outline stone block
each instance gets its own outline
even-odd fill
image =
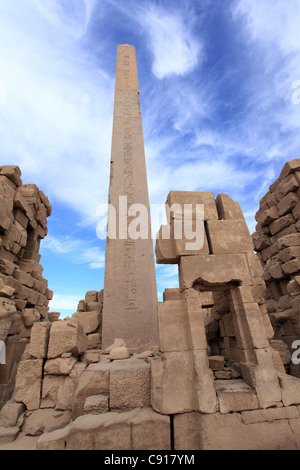
[[[151,385],[150,370],[150,364],[137,359],[129,359],[121,361],[115,362],[111,364],[110,377],[110,411],[127,411],[136,408],[150,406],[151,394],[150,389]]]
[[[292,192],[290,192],[282,199],[280,201],[277,205],[278,212],[280,217],[292,211],[299,201],[299,199],[296,193]]]
[[[231,199],[227,194],[221,193],[217,196],[216,201],[216,205],[218,212],[219,218],[225,220],[240,220],[238,219],[244,220],[243,212],[242,211],[238,202]]]
[[[84,404],[87,397],[95,395],[109,395],[109,389],[110,365],[111,364],[99,363],[94,365],[89,365],[80,375],[74,397],[73,405],[72,418],[74,419],[83,414],[84,412]]]
[[[300,234],[298,233],[292,233],[294,234],[289,234],[277,240],[277,246],[279,250],[283,250],[283,249],[300,245]]]
[[[299,187],[299,183],[295,175],[291,174],[290,175],[283,179],[282,180],[276,190],[276,196],[278,201],[279,201],[290,192],[296,191]]]
[[[5,165],[0,167],[0,175],[6,176],[9,180],[17,186],[22,186],[21,173],[21,171],[19,167],[14,165]]]
[[[87,349],[99,349],[101,346],[101,339],[99,333],[94,333],[92,334],[87,335],[88,343]]]
[[[224,364],[225,358],[222,356],[210,356],[209,359],[209,366],[212,370],[216,370],[219,371],[224,369]]]
[[[49,337],[50,330],[51,324],[50,322],[37,322],[33,324],[31,331],[31,337],[29,349],[29,354],[37,359],[43,359],[47,357],[47,353]]]
[[[48,358],[53,359],[60,356],[66,352],[71,352],[75,356],[81,355],[86,351],[87,347],[87,338],[82,326],[81,323],[75,320],[69,320],[67,321],[59,321],[52,323],[50,334],[49,344],[48,351]]]
[[[14,441],[17,437],[19,433],[19,427],[0,427],[0,445],[8,444]]]
[[[69,424],[71,419],[71,415],[69,411],[59,411],[51,409],[40,409],[34,411],[27,416],[24,424],[22,428],[23,432],[27,435],[34,436],[39,436],[45,433],[49,433],[56,430],[63,428]]]
[[[293,274],[298,272],[299,270],[300,272],[300,257],[298,257],[296,258],[291,260],[287,262],[282,265],[282,269],[285,274]]]
[[[252,240],[245,222],[241,220],[209,220],[207,223],[208,237],[210,246],[213,254],[228,254],[252,253],[254,249]]]
[[[204,204],[204,220],[218,219],[218,214],[214,197],[213,192],[184,191],[171,191],[168,196],[166,203],[169,208],[177,206],[174,205],[179,205],[183,211],[183,209],[185,204],[192,204],[193,208],[195,208],[196,204]],[[171,218],[176,217],[176,209],[175,213],[171,214]]]
[[[108,408],[108,396],[104,395],[95,395],[93,396],[87,397],[84,403],[84,411],[85,413],[96,414],[105,413],[109,411]]]
[[[165,415],[171,414],[184,413],[196,410],[198,407],[195,395],[195,383],[193,377],[194,374],[192,365],[193,361],[191,351],[179,351],[181,352],[164,353],[160,359],[156,358],[151,361],[151,404],[154,410]]]
[[[300,170],[300,159],[294,159],[285,163],[285,164],[280,174],[279,179],[281,181],[288,176],[293,173]]]
[[[291,428],[290,423],[294,423],[299,420],[280,420],[272,422],[262,422],[245,425],[240,414],[236,413],[220,414],[222,413],[208,414],[196,414],[195,427],[199,430],[198,435],[200,439],[198,450],[296,450],[298,446],[299,433],[295,433]],[[181,450],[181,442],[186,444],[185,449],[195,450],[195,447],[188,447],[187,438],[183,436],[183,432],[180,432],[181,422],[186,418],[179,416],[174,421],[175,449]],[[182,431],[187,427],[183,426]],[[194,436],[196,431],[194,429]]]
[[[96,332],[100,325],[100,315],[98,311],[89,311],[85,312],[78,312],[73,314],[72,319],[77,320],[82,324],[84,333],[88,334]]]
[[[0,412],[0,427],[13,427],[17,426],[17,424],[19,417],[25,410],[25,406],[21,403],[17,403],[12,400],[10,400],[4,405]]]
[[[284,216],[281,217],[276,220],[273,221],[269,226],[271,234],[274,235],[281,231],[287,227],[295,223],[295,220],[292,214],[289,213]]]
[[[112,360],[119,360],[126,359],[130,358],[130,353],[128,349],[129,348],[123,347],[115,347],[117,348],[113,348],[109,355],[109,359]]]
[[[77,360],[75,357],[71,357],[65,358],[60,357],[55,359],[47,360],[44,367],[44,374],[47,375],[69,375],[71,372]]]
[[[169,300],[173,301],[177,300],[181,300],[180,288],[166,288],[163,294],[163,301],[169,301]]]
[[[149,408],[137,409],[123,413],[107,413],[95,415],[85,415],[78,418],[71,424],[64,429],[45,434],[40,437],[37,443],[37,450],[118,450],[167,450],[171,448],[170,437],[170,421],[169,417],[161,416]]]
[[[228,413],[238,411],[249,410],[258,408],[258,402],[255,391],[242,380],[236,379],[229,382],[226,380],[219,380],[215,381],[215,387],[217,394],[221,413]]]
[[[252,283],[248,267],[246,256],[235,254],[233,255],[227,254],[217,255],[202,255],[187,257],[182,257],[180,261],[180,266],[179,275],[181,288],[184,289],[191,287],[195,284],[203,285],[209,288],[209,285],[224,284],[242,282],[246,284]]]
[[[285,406],[289,406],[295,404],[300,404],[300,379],[289,375],[284,374],[280,374],[279,377],[279,381],[281,389],[282,395],[282,401],[284,405]]]
[[[24,403],[28,410],[38,409],[40,404],[41,387],[42,381],[43,359],[36,359],[32,360],[21,361],[19,364],[16,377],[14,393],[13,394],[13,399],[17,402]]]
[[[85,301],[86,303],[93,302],[97,302],[98,295],[98,291],[88,291],[85,296]]]
[[[159,334],[160,340],[160,350],[163,352],[168,352],[181,350],[183,351],[189,349],[189,343],[187,319],[185,301],[181,300],[169,300],[158,305],[158,311]]]
[[[75,390],[75,385],[74,381],[70,376],[56,375],[45,375],[43,380],[41,408],[54,408],[58,410],[72,410],[73,397]]]
[[[161,234],[162,232],[163,227],[161,227],[156,240],[155,251],[157,264],[177,264],[179,260],[179,258],[176,252],[175,245],[175,241],[172,239],[163,239]]]

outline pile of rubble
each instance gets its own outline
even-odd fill
[[[104,448],[107,442],[114,448],[130,449],[159,448],[170,448],[169,417],[160,416],[151,409],[151,390],[150,361],[156,354],[152,351],[132,354],[122,339],[116,339],[112,345],[104,350],[89,348],[87,335],[82,324],[75,313],[72,318],[61,321],[35,323],[32,329],[31,339],[19,364],[13,397],[0,411],[0,443],[12,442],[20,432],[28,436],[41,436],[37,445],[37,449],[74,449],[83,448],[87,449]],[[95,294],[89,291],[86,300]]]
[[[264,269],[264,277],[266,284],[266,305],[274,330],[276,340],[282,340],[286,343],[288,350],[286,354],[286,369],[293,375],[300,377],[300,367],[291,362],[291,357],[293,353],[293,342],[299,339],[300,331],[300,158],[285,163],[280,175],[270,187],[269,190],[261,200],[259,209],[256,215],[256,231],[252,236],[255,249]]]

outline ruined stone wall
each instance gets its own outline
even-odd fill
[[[291,362],[291,355],[296,351],[292,347],[294,341],[299,340],[300,336],[300,159],[290,160],[285,164],[279,176],[261,200],[255,217],[257,222],[256,231],[252,236],[255,249],[264,269],[264,277],[266,284],[266,306],[275,332],[273,346],[280,348],[285,356],[285,366],[287,371],[294,376],[300,377],[300,366]],[[284,351],[279,341],[284,341],[286,348]]]
[[[47,197],[33,184],[22,185],[21,172],[18,166],[0,166],[0,340],[5,342],[5,365],[0,365],[0,408],[9,397],[12,392],[15,373],[15,365],[19,360],[30,337],[32,324],[48,318],[48,304],[54,294],[48,288],[48,281],[43,278],[39,252],[40,242],[47,234],[47,217],[51,215],[51,207]]]

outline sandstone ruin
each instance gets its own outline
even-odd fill
[[[251,237],[239,204],[227,195],[207,192],[171,191],[167,197],[167,207],[171,207],[167,225],[160,228],[155,249],[157,263],[178,265],[179,289],[165,289],[163,302],[157,302],[151,240],[109,240],[107,245],[104,290],[87,292],[71,319],[59,320],[59,314],[47,312],[51,294],[42,275],[38,250],[39,242],[46,234],[46,218],[51,212],[48,200],[34,185],[22,185],[18,167],[1,167],[1,269],[1,338],[18,353],[11,354],[8,365],[0,365],[2,399],[0,415],[0,444],[3,448],[19,436],[37,436],[36,449],[43,450],[136,450],[300,449],[300,388],[299,371],[292,361],[292,341],[299,339],[300,285],[300,211],[300,158],[286,163],[278,179],[262,199],[256,217],[256,233]],[[134,47],[124,45],[118,47],[116,93],[113,135],[111,180],[109,200],[125,194],[149,207],[146,178]],[[197,207],[205,206],[201,222],[203,241],[200,248],[191,248],[192,238],[176,237],[176,228],[185,222],[181,217],[185,204],[189,207],[190,224],[193,229],[197,223]]]

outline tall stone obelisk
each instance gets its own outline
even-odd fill
[[[106,248],[103,314],[102,341],[102,348],[108,347],[117,338],[123,338],[128,347],[143,349],[149,345],[158,346],[157,306],[157,293],[153,247],[151,235],[149,202],[140,102],[135,47],[128,45],[119,45],[117,51],[117,57],[114,114],[111,156],[111,168],[109,194],[109,204],[115,209],[117,217],[116,230],[116,239],[107,239]],[[128,228],[135,217],[128,215],[128,210],[134,204],[141,204],[145,207],[148,227],[147,236],[142,239],[132,239],[128,232]],[[111,218],[114,214],[108,212],[108,227],[112,222]],[[124,204],[125,206],[125,221],[124,218]]]

